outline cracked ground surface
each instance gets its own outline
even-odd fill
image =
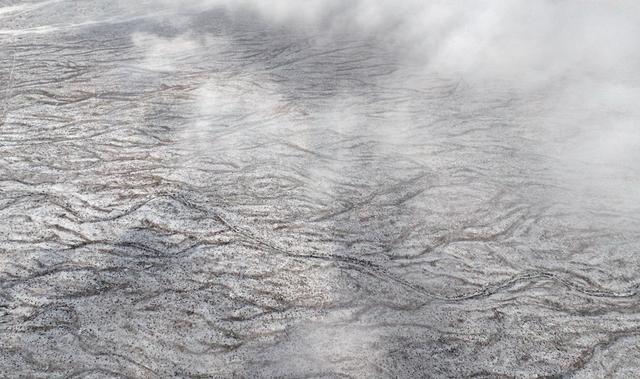
[[[216,8],[195,10],[92,0],[86,1],[3,2],[0,11],[0,324],[0,377],[128,377],[635,377],[640,375],[639,255],[640,247],[640,134],[623,121],[637,122],[637,109],[623,108],[612,115],[606,104],[556,101],[564,83],[521,89],[497,82],[479,87],[459,77],[422,72],[374,39],[347,33],[326,37],[271,23],[252,13],[231,14]]]

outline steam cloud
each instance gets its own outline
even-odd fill
[[[640,35],[640,5],[632,1],[603,2],[581,1],[417,1],[360,0],[347,2],[335,0],[276,0],[267,2],[255,0],[189,0],[180,4],[167,0],[153,0],[143,5],[163,8],[171,14],[196,14],[205,10],[224,10],[229,17],[238,19],[253,15],[268,24],[308,33],[327,45],[338,36],[348,35],[352,38],[370,42],[377,48],[393,56],[394,64],[404,68],[394,78],[398,86],[418,87],[413,78],[421,74],[459,80],[480,93],[501,87],[523,97],[542,96],[544,105],[537,114],[540,124],[532,128],[536,133],[556,135],[558,143],[550,144],[548,140],[535,147],[539,153],[555,155],[558,165],[550,169],[558,175],[577,170],[586,162],[596,162],[591,180],[578,179],[574,186],[591,190],[597,181],[612,174],[611,163],[620,167],[632,167],[639,159],[640,133],[636,124],[639,114],[636,105],[640,97],[640,49],[634,36]],[[196,48],[206,48],[212,44],[190,36],[188,21],[179,27],[183,35],[168,39],[134,36],[134,43],[148,49],[148,68],[171,68],[170,56]],[[211,108],[212,99],[224,99],[223,108],[251,107],[258,103],[247,92],[230,97],[216,91],[235,87],[232,83],[205,84],[199,93],[204,106]],[[391,125],[384,125],[376,130],[400,145],[405,140],[396,131],[403,119]],[[625,193],[636,200],[638,191],[632,188],[611,187],[605,190],[616,194]],[[324,112],[343,112],[343,120],[354,119],[352,112],[339,107]],[[261,117],[268,117],[273,107],[263,107]],[[267,98],[279,98],[272,90]],[[172,15],[167,20],[176,21]]]
[[[640,52],[633,36],[640,34],[640,5],[632,1],[603,2],[546,0],[533,2],[524,0],[508,1],[417,1],[359,0],[347,2],[335,0],[277,0],[266,2],[254,0],[191,0],[179,3],[181,8],[202,9],[225,8],[231,15],[249,12],[258,15],[270,23],[321,32],[328,36],[338,33],[352,33],[360,38],[370,38],[391,48],[405,60],[421,65],[424,69],[455,75],[464,75],[466,79],[488,80],[502,78],[517,79],[521,84],[524,78],[538,83],[565,76],[587,76],[594,79],[623,79],[628,75],[635,75],[640,61]],[[178,6],[173,1],[157,0],[166,7]]]

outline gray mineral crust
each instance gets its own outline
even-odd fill
[[[249,0],[0,0],[0,378],[535,378],[539,377],[640,378],[640,7],[635,2],[527,1]]]

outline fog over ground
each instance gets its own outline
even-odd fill
[[[640,5],[634,1],[499,1],[276,0],[4,1],[0,10],[0,377],[490,377],[635,377],[640,375],[640,275],[640,109]]]

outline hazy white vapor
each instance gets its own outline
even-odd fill
[[[540,1],[513,0],[479,1],[419,1],[359,0],[346,2],[335,0],[275,0],[266,2],[255,0],[190,0],[180,3],[180,9],[189,8],[203,9],[224,8],[232,14],[248,12],[257,14],[268,22],[321,31],[329,36],[335,33],[349,33],[383,43],[384,47],[394,49],[409,62],[420,64],[427,69],[446,74],[462,74],[471,79],[514,79],[538,82],[564,75],[587,75],[599,77],[621,78],[640,63],[640,54],[634,36],[640,35],[640,5],[630,1],[605,2],[544,0]],[[178,6],[168,0],[155,0],[167,6]]]
[[[369,41],[377,48],[393,55],[405,72],[395,77],[396,85],[404,87],[418,86],[412,78],[417,74],[460,80],[481,93],[497,86],[523,93],[544,93],[544,113],[537,116],[545,122],[531,128],[532,133],[557,135],[555,145],[547,142],[532,146],[533,150],[556,157],[558,175],[582,170],[586,161],[603,164],[593,171],[600,179],[578,180],[574,188],[594,188],[594,183],[610,174],[611,167],[634,167],[639,161],[636,105],[640,97],[640,46],[636,43],[640,30],[640,5],[632,1],[603,2],[542,0],[450,1],[328,0],[275,0],[266,2],[257,0],[189,0],[178,3],[168,0],[151,0],[141,6],[165,7],[171,13],[197,14],[207,10],[224,10],[228,17],[242,19],[252,14],[268,24],[308,33],[329,43],[347,35],[351,38]],[[271,89],[266,97],[260,90],[237,90],[242,84],[212,79],[197,92],[201,113],[222,112],[242,110],[267,120],[273,117],[273,111],[285,107],[280,102],[277,88]],[[145,66],[155,70],[171,69],[192,50],[211,48],[198,37],[198,43],[188,32],[177,37],[163,38],[145,34],[133,35],[135,44],[146,49]],[[393,117],[393,123],[378,126],[375,132],[396,145],[406,142],[406,134],[396,132],[398,128],[409,124],[408,120]],[[359,118],[348,109],[339,106],[325,112],[330,117],[345,121]],[[633,199],[639,198],[631,188],[606,188],[612,194],[625,193]],[[200,123],[196,130],[207,130],[208,126]],[[189,29],[188,21],[180,26]],[[316,113],[318,119],[328,118]]]

